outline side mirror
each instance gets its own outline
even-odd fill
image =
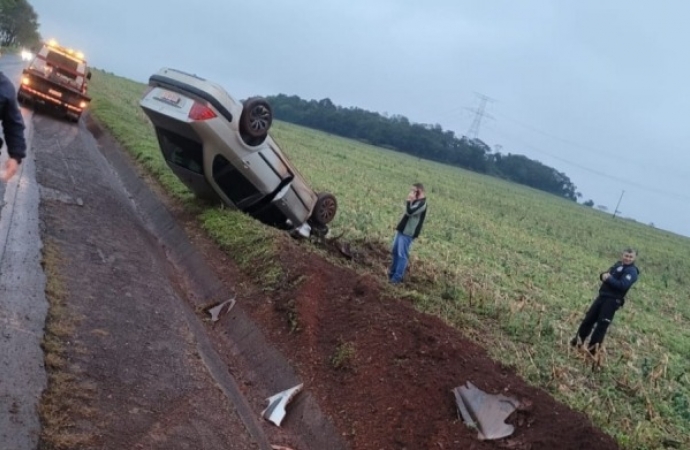
[[[92,75],[91,71],[89,70],[86,75],[87,80],[90,80]]]

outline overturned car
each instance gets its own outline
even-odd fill
[[[149,78],[149,88],[140,101],[140,105],[153,124],[163,156],[174,174],[200,198],[213,200],[217,199],[248,214],[265,224],[306,237],[314,233],[322,235],[328,232],[327,225],[334,219],[337,209],[337,200],[331,193],[315,193],[287,159],[268,132],[273,120],[272,107],[262,98],[256,97],[248,99],[243,103],[235,100],[220,86],[197,76],[165,67]]]

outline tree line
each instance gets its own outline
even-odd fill
[[[272,107],[276,119],[316,129],[427,159],[460,167],[477,172],[494,176],[525,185],[575,201],[580,195],[571,181],[565,174],[523,155],[503,154],[492,150],[489,146],[479,139],[471,139],[465,136],[457,137],[453,131],[445,130],[438,124],[433,125],[414,123],[402,115],[384,115],[355,107],[344,107],[336,105],[328,98],[320,100],[307,100],[294,96],[280,95],[266,97]]]
[[[41,39],[39,31],[38,15],[27,0],[0,0],[0,46],[5,47],[14,47],[23,46],[30,48],[40,43]]]

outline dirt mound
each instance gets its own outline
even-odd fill
[[[307,243],[287,242],[279,260],[288,272],[302,274],[288,283],[269,300],[249,300],[244,303],[250,314],[264,329],[272,342],[290,359],[321,405],[355,449],[432,449],[456,448],[479,449],[502,448],[527,450],[580,449],[618,449],[613,439],[592,426],[586,417],[557,402],[545,392],[528,385],[510,369],[490,360],[485,351],[439,319],[419,312],[406,302],[387,296],[381,288],[386,279],[359,275],[353,270],[338,267],[304,248]],[[517,427],[512,437],[498,441],[478,441],[475,430],[467,428],[458,417],[452,389],[469,381],[488,393],[500,393],[518,399],[524,405],[508,419]],[[372,243],[348,243],[339,238],[325,244],[331,251],[384,273],[387,250]]]

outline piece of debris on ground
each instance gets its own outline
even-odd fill
[[[281,392],[272,396],[267,399],[268,405],[266,409],[262,412],[262,416],[267,420],[279,427],[286,414],[286,408],[289,402],[302,390],[303,385],[302,383],[294,387]]]
[[[226,314],[233,308],[237,300],[234,297],[226,301],[218,304],[207,309],[207,312],[211,314],[211,321],[216,323],[219,319],[220,315],[224,309]]]
[[[459,413],[465,423],[469,426],[477,429],[479,440],[489,440],[505,438],[514,432],[514,426],[504,422],[519,406],[519,402],[512,398],[500,394],[494,395],[484,392],[468,381],[466,385],[457,387],[453,389]]]

